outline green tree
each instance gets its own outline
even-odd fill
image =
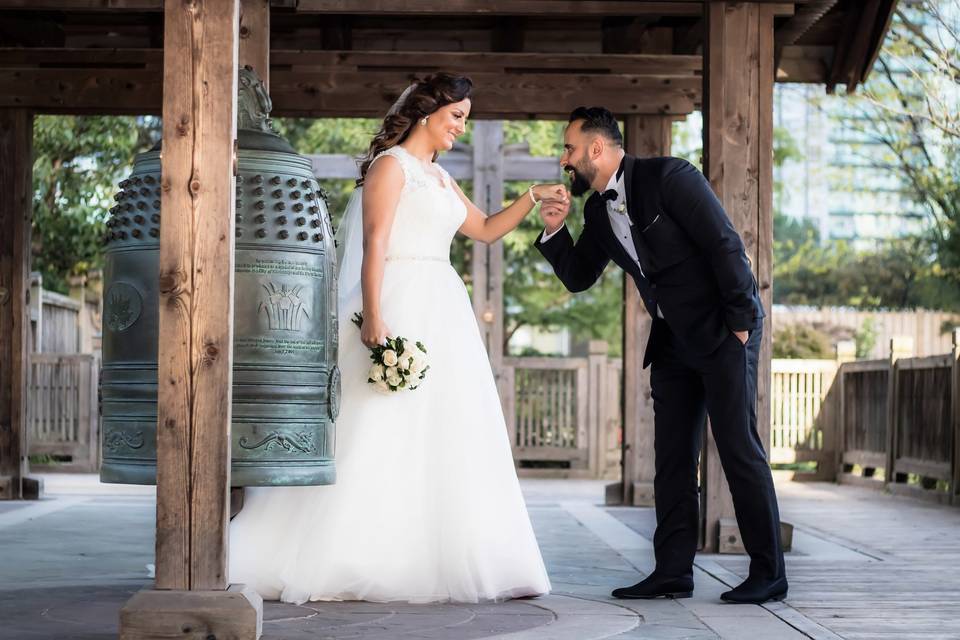
[[[136,153],[147,150],[159,137],[157,118],[38,115],[34,121],[33,212],[33,269],[42,272],[45,288],[66,292],[69,275],[102,266],[101,240],[117,184],[129,171]]]
[[[550,330],[566,329],[578,339],[601,339],[607,341],[612,355],[621,353],[623,274],[618,268],[610,267],[592,288],[582,293],[571,295],[554,275],[551,268],[534,246],[535,239],[544,229],[537,213],[531,213],[514,232],[504,238],[505,266],[504,290],[505,310],[505,352],[511,336],[524,326]],[[511,121],[504,124],[504,144],[527,143],[531,156],[560,158],[565,121]],[[575,200],[567,221],[571,232],[576,238],[583,226],[582,206],[585,199]],[[529,183],[509,182],[505,186],[505,198],[509,202],[522,195]]]
[[[912,200],[926,210],[930,224],[928,238],[936,254],[929,277],[942,280],[955,290],[960,288],[960,111],[957,107],[960,102],[960,0],[927,1],[900,3],[894,14],[890,29],[870,79],[859,93],[852,96],[862,116],[850,124],[886,149],[885,157],[871,160],[885,163],[903,176],[906,192]]]
[[[774,263],[774,301],[779,304],[821,306],[846,306],[861,309],[893,309],[934,308],[948,310],[960,310],[960,291],[937,274],[934,250],[925,238],[904,238],[892,240],[873,251],[856,251],[843,240],[821,245],[811,236],[790,252],[780,247],[782,253]]]

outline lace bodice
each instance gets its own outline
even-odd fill
[[[407,258],[449,261],[450,246],[455,234],[465,220],[467,209],[454,190],[449,174],[438,164],[434,165],[442,176],[442,182],[428,172],[420,160],[399,146],[394,146],[377,155],[374,162],[386,155],[392,156],[400,163],[404,176],[404,182],[392,227],[386,255],[387,261]]]

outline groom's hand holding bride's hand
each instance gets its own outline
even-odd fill
[[[570,205],[570,199],[567,193],[566,188],[562,185],[550,185],[553,186],[559,186],[563,193],[563,198],[544,199],[540,207],[539,214],[546,227],[547,234],[552,234],[563,225],[565,219],[569,213]]]
[[[533,187],[534,196],[537,201],[541,203],[554,202],[552,201],[569,202],[569,195],[565,186],[558,183],[556,184],[538,184]]]

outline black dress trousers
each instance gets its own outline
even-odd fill
[[[742,539],[751,559],[749,575],[773,580],[784,575],[784,565],[780,542],[779,514],[772,476],[757,428],[757,375],[762,329],[752,330],[745,345],[732,333],[714,352],[704,356],[694,354],[684,347],[662,319],[655,319],[658,325],[652,333],[656,338],[652,355],[651,385],[655,416],[655,501],[657,521],[654,543],[657,574],[669,577],[691,577],[699,530],[699,501],[697,473],[705,423],[708,415],[723,470],[730,488]]]

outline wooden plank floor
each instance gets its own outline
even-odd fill
[[[869,489],[824,483],[777,482],[783,520],[796,525],[795,552],[788,555],[787,566],[790,589],[787,603],[810,619],[846,639],[960,639],[960,509],[881,493]],[[745,577],[748,565],[744,557],[712,556],[721,567]]]

